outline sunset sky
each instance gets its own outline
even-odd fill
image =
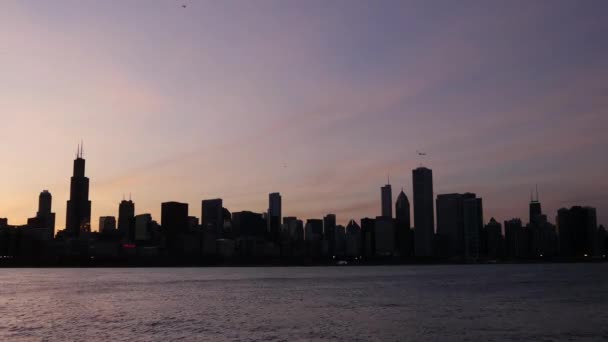
[[[484,219],[526,218],[530,191],[538,183],[543,209],[553,223],[558,207],[587,204],[598,209],[599,223],[608,224],[608,1],[339,1],[181,1],[3,0],[0,4],[0,216],[20,225],[36,214],[38,193],[47,188],[52,194],[58,230],[64,227],[72,164],[78,142],[83,138],[92,205],[92,228],[97,229],[99,216],[118,215],[118,202],[131,192],[138,214],[149,212],[160,222],[160,202],[172,200],[190,203],[190,215],[201,216],[200,200],[221,197],[229,210],[266,211],[269,192],[282,192],[283,214],[315,219],[334,212],[340,222],[380,214],[380,190],[389,173],[395,199],[402,186],[412,202],[411,170],[422,163],[433,169],[435,194],[473,191],[483,198]],[[417,149],[429,153],[425,159],[418,158]]]

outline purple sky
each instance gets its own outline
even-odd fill
[[[608,223],[608,40],[608,1],[241,1],[86,1],[0,1],[0,190],[0,217],[8,217],[11,224],[20,224],[35,214],[38,193],[45,188],[53,194],[59,229],[63,227],[73,159],[78,141],[84,139],[95,229],[99,216],[115,215],[123,193],[133,193],[137,213],[151,212],[158,220],[161,201],[176,200],[190,203],[190,214],[200,216],[200,199],[222,197],[229,210],[265,211],[269,192],[280,191],[283,197],[283,214],[309,218],[335,212],[339,222],[380,214],[380,189],[390,172],[394,199],[402,185],[411,202],[411,170],[420,164],[416,149],[429,153],[423,163],[434,170],[435,194],[472,191],[484,198],[485,220],[526,217],[530,190],[538,183],[544,210],[553,222],[557,208],[574,205],[596,206],[600,223]]]

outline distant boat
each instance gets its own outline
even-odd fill
[[[341,260],[337,262],[337,265],[340,266],[348,265],[348,262],[343,260]]]

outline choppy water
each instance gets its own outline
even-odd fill
[[[272,341],[276,340],[297,341],[457,341],[464,340],[495,341],[608,340],[608,264],[569,264],[565,265],[509,265],[264,268],[109,269],[0,269],[0,340],[93,341],[157,341],[172,340],[195,341]]]

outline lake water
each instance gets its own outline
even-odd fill
[[[0,341],[164,341],[168,340],[199,341],[520,341],[589,341],[608,340],[608,264],[540,264],[536,265],[493,265],[249,268],[45,269],[0,269]]]

